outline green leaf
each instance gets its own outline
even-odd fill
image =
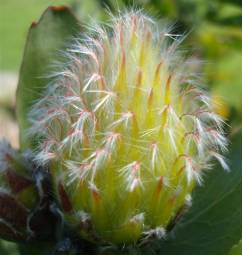
[[[237,245],[233,246],[233,247],[230,252],[229,255],[241,255],[242,253],[242,238],[239,243]]]
[[[225,103],[234,108],[240,113],[242,113],[241,103],[242,97],[242,88],[241,84],[242,74],[241,70],[242,52],[238,51],[231,50],[221,58],[217,60],[216,66],[214,66],[213,71],[214,74],[213,79],[213,86],[212,90],[214,94],[222,97]]]
[[[59,51],[65,49],[70,41],[80,30],[78,22],[70,10],[70,9],[64,6],[57,7],[49,7],[42,15],[38,23],[33,23],[29,31],[26,44],[21,67],[17,92],[17,114],[20,130],[20,139],[21,149],[29,148],[34,142],[29,141],[26,135],[26,131],[29,127],[28,117],[28,113],[32,105],[40,96],[49,80],[45,78],[50,72],[50,65],[56,61],[61,59],[61,55]]]
[[[242,7],[242,1],[240,0],[219,0],[222,2],[234,5]]]
[[[217,23],[221,25],[230,26],[237,27],[241,28],[242,22],[242,15],[235,15],[237,16],[233,16],[218,20]]]
[[[3,255],[19,255],[18,251],[17,246],[15,243],[6,241],[0,239],[0,254]]]
[[[27,244],[18,244],[19,252],[22,255],[49,255],[53,254],[54,249],[53,245],[41,244],[31,244],[33,245]]]
[[[177,226],[172,233],[169,234],[168,238],[159,244],[159,250],[158,254],[173,255],[177,254],[182,255],[228,255],[231,247],[241,239],[242,233],[242,166],[241,162],[242,148],[242,137],[241,133],[232,138],[232,142],[231,151],[228,156],[230,162],[231,172],[229,173],[224,171],[218,166],[207,175],[204,181],[204,185],[196,189],[193,198],[193,205],[191,209],[181,222]]]

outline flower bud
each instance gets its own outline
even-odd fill
[[[41,164],[49,164],[55,187],[55,193],[62,208],[65,219],[74,230],[83,238],[96,242],[108,242],[116,244],[128,244],[155,237],[164,237],[167,228],[185,205],[191,202],[191,193],[196,183],[201,184],[204,170],[210,168],[210,158],[216,158],[226,170],[228,168],[220,152],[226,150],[226,140],[223,134],[223,120],[212,111],[209,96],[197,85],[198,80],[193,72],[193,62],[183,56],[178,47],[182,38],[172,33],[166,25],[157,22],[139,11],[135,12],[131,11],[112,20],[109,30],[98,26],[91,29],[86,39],[77,39],[66,53],[67,61],[54,76],[52,83],[48,86],[45,95],[33,108],[29,118],[33,125],[29,134],[39,135],[40,139],[36,160]]]

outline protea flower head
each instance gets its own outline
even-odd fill
[[[67,62],[61,66],[59,71],[53,74],[53,81],[49,84],[42,99],[36,103],[30,115],[32,126],[30,133],[39,136],[39,145],[36,160],[41,164],[48,164],[53,178],[55,193],[62,208],[65,220],[83,238],[96,242],[104,241],[116,244],[127,244],[150,238],[152,236],[163,237],[167,227],[177,215],[183,206],[191,201],[191,192],[196,184],[201,184],[204,170],[211,167],[211,159],[216,158],[224,168],[228,168],[221,153],[226,149],[226,140],[223,134],[223,120],[212,111],[209,97],[198,85],[197,75],[193,71],[193,62],[185,58],[178,48],[181,37],[172,34],[167,26],[156,21],[138,11],[132,11],[114,18],[107,29],[100,26],[93,27],[85,38],[78,38],[66,52]]]
[[[44,192],[46,191],[43,185],[43,179],[33,162],[33,155],[28,151],[22,153],[12,148],[9,143],[4,140],[0,141],[0,237],[4,239],[15,241],[28,241],[39,238],[46,240],[48,234],[50,234],[47,229],[50,230],[49,226],[45,228],[47,222],[46,218],[44,196],[45,198]]]

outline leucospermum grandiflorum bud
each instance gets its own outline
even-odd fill
[[[28,131],[34,136],[38,135],[40,139],[36,160],[41,164],[48,164],[53,178],[55,193],[63,211],[66,222],[83,238],[96,242],[109,242],[115,244],[124,244],[135,243],[154,236],[161,237],[165,235],[166,229],[184,205],[190,203],[192,190],[196,184],[201,184],[204,171],[211,167],[211,159],[216,158],[224,168],[228,169],[221,152],[225,151],[227,143],[223,133],[223,120],[212,111],[209,96],[200,88],[192,67],[193,63],[184,57],[178,47],[182,37],[172,35],[167,26],[157,22],[139,11],[131,11],[113,19],[107,29],[100,26],[93,27],[85,39],[77,37],[73,44],[65,53],[68,61],[60,66],[60,70],[53,74],[53,81],[47,88],[43,98],[35,104],[30,114],[32,128]]]
[[[49,221],[46,217],[52,215],[47,215],[48,205],[45,192],[47,191],[47,186],[44,180],[44,174],[42,175],[39,169],[38,170],[33,162],[33,154],[29,151],[23,152],[13,149],[9,143],[4,140],[0,141],[0,238],[17,242],[24,241],[24,242],[36,240],[48,240],[54,230],[53,224],[49,224]],[[53,221],[53,216],[51,220]]]

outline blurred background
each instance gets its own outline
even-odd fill
[[[136,0],[51,0],[0,0],[0,139],[4,137],[10,140],[13,146],[18,147],[18,130],[15,115],[15,94],[18,78],[18,72],[20,67],[25,41],[29,26],[34,21],[38,21],[41,14],[49,5],[69,5],[81,22],[89,24],[98,21],[104,21],[108,19],[108,15],[107,10],[114,12],[130,6],[140,7],[157,18],[165,18],[176,24],[176,32],[187,35],[182,48],[192,50],[194,56],[204,60],[203,69],[203,78],[204,82],[210,91],[212,96],[215,110],[226,118],[231,127],[230,133],[234,133],[242,128],[242,0]],[[11,243],[2,241],[0,244],[0,255],[18,255],[17,248]]]

